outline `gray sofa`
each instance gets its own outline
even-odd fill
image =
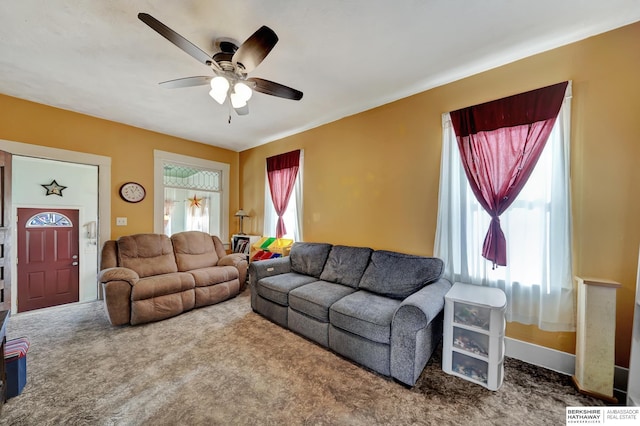
[[[444,266],[441,259],[416,256],[388,251],[375,251],[369,248],[344,246],[321,243],[297,243],[293,245],[289,256],[254,262],[249,265],[249,277],[252,309],[266,318],[374,371],[411,386],[415,384],[442,336],[444,297],[452,284],[442,277]]]

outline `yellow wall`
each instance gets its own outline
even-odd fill
[[[232,233],[235,229],[232,213],[236,211],[238,206],[238,153],[227,150],[84,115],[6,96],[0,95],[0,139],[69,150],[111,157],[111,220],[112,238],[135,233],[153,232],[153,195],[154,178],[153,173],[154,149],[166,151],[230,164],[230,207],[229,228]],[[127,203],[120,199],[118,192],[120,186],[127,181],[135,181],[143,184],[147,192],[147,199],[137,204]],[[121,216],[128,217],[128,226],[115,226],[115,218]]]
[[[541,54],[437,88],[262,146],[240,153],[240,205],[252,215],[244,230],[261,235],[264,204],[265,157],[300,148],[304,149],[304,240],[368,246],[425,255],[432,255],[436,223],[441,142],[441,113],[567,80],[573,80],[572,125],[572,184],[576,275],[613,279],[624,285],[618,292],[616,350],[616,365],[628,365],[640,231],[640,168],[638,164],[640,157],[640,77],[640,22],[617,30]],[[548,333],[531,326],[509,323],[507,329],[508,336],[575,354],[575,333]]]

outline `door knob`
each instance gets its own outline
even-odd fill
[[[73,254],[72,259],[78,259],[78,255],[74,255]]]
[[[72,266],[77,266],[79,263],[77,261],[73,261],[75,262],[72,262]]]

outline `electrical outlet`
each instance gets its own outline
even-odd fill
[[[127,224],[127,217],[117,217],[116,220],[116,225],[119,226],[126,226]]]

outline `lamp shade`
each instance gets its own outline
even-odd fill
[[[252,91],[250,87],[246,84],[240,81],[240,82],[235,83],[234,88],[234,92],[242,99],[246,102],[247,101],[251,98],[253,92]]]
[[[217,102],[222,105],[224,103],[230,85],[227,79],[221,76],[216,76],[210,81],[211,90],[209,93],[212,98]]]
[[[237,93],[234,92],[230,94],[230,97],[233,108],[241,108],[247,105],[247,103],[246,99],[242,98],[242,96]]]
[[[236,218],[237,217],[247,217],[249,216],[242,208],[235,213]]]

